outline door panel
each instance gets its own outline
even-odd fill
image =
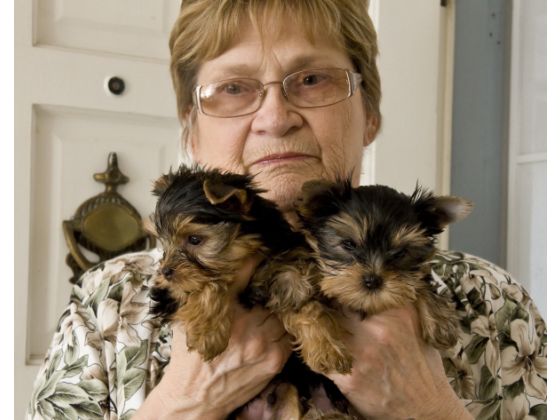
[[[153,211],[156,199],[150,195],[151,184],[158,175],[169,169],[169,164],[177,159],[176,145],[168,140],[177,136],[175,118],[150,117],[136,114],[122,114],[102,111],[46,106],[36,106],[34,110],[35,128],[32,139],[32,189],[30,254],[29,267],[29,294],[28,319],[32,321],[29,325],[28,334],[27,361],[31,364],[42,361],[60,315],[68,303],[71,285],[68,281],[72,274],[64,259],[68,252],[61,226],[62,220],[70,218],[80,203],[104,190],[105,186],[95,181],[92,174],[105,171],[108,152],[117,152],[120,170],[132,180],[117,189],[145,217]]]
[[[36,44],[47,45],[83,50],[112,53],[157,59],[164,61],[168,59],[167,48],[168,32],[177,13],[177,2],[173,0],[156,1],[150,0],[97,0],[93,2],[88,0],[37,0],[37,27]]]

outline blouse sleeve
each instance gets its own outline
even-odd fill
[[[526,290],[501,268],[479,258],[458,253],[441,253],[436,259],[433,268],[433,277],[441,287],[442,293],[450,293],[461,316],[461,337],[455,348],[443,355],[444,365],[450,382],[459,396],[476,419],[546,419],[547,379],[547,335],[545,322]]]
[[[156,259],[148,253],[141,256],[132,254],[100,265],[85,273],[73,288],[69,304],[62,316],[35,382],[27,414],[27,419],[128,419],[143,400],[146,389],[148,353],[153,329],[148,314],[149,304],[148,281],[154,271],[151,267]]]

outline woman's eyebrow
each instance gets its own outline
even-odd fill
[[[225,64],[213,68],[210,79],[213,81],[217,81],[237,77],[245,77],[258,78],[260,70],[258,66],[251,65],[246,63]],[[306,54],[293,57],[283,66],[286,74],[292,73],[301,70],[310,68],[327,67],[333,65],[329,63],[332,59],[327,55]]]
[[[227,78],[239,76],[252,76],[257,74],[258,69],[253,66],[246,64],[232,64],[230,65],[225,65],[222,67],[216,68],[212,73],[212,78],[218,80],[221,78]]]
[[[309,68],[328,65],[330,58],[328,55],[304,55],[296,57],[290,61],[286,69],[289,73]]]

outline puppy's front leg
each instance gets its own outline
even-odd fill
[[[227,286],[221,282],[214,281],[207,284],[202,290],[190,294],[187,299],[185,304],[178,310],[176,318],[182,321],[186,327],[187,343],[189,349],[194,349],[198,351],[205,361],[209,361],[224,351],[228,344],[231,331],[230,300]]]
[[[322,373],[332,372],[336,371],[343,374],[351,372],[352,358],[341,339],[344,333],[343,329],[339,324],[331,310],[318,301],[310,300],[296,312],[292,311],[281,313],[280,316],[287,331],[295,337],[297,348],[306,364],[313,370]]]

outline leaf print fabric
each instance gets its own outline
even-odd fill
[[[63,314],[35,383],[28,410],[28,419],[130,419],[162,377],[170,357],[171,329],[149,316],[149,288],[157,272],[161,251],[155,250],[125,255],[99,265],[86,272],[73,289],[68,307]],[[526,291],[503,270],[479,258],[459,253],[441,252],[432,261],[432,273],[438,293],[448,295],[454,302],[461,317],[461,335],[456,347],[441,353],[449,383],[476,419],[546,419],[546,325]]]

